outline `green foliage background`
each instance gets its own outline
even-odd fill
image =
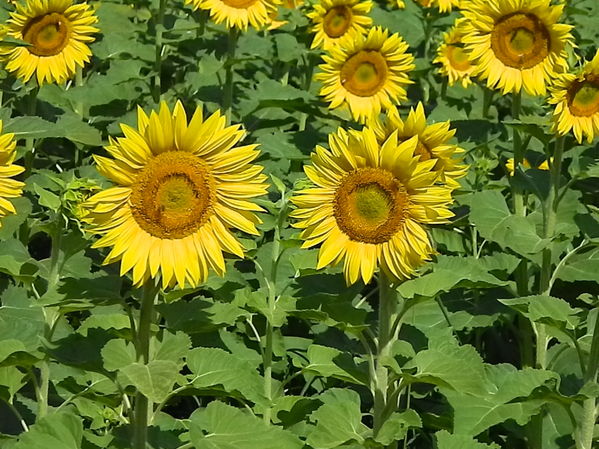
[[[149,435],[151,447],[170,449],[311,449],[396,447],[454,449],[524,448],[563,449],[574,447],[586,403],[599,395],[590,353],[598,322],[599,240],[598,147],[567,139],[556,233],[546,238],[542,231],[542,204],[549,194],[549,173],[534,169],[519,172],[510,182],[504,164],[512,154],[511,136],[514,128],[529,136],[526,157],[533,162],[545,160],[553,151],[544,99],[524,96],[521,120],[511,118],[509,97],[494,96],[485,117],[482,87],[447,87],[430,62],[437,45],[458,14],[440,16],[411,2],[401,11],[379,3],[371,14],[376,23],[404,36],[417,60],[407,107],[423,101],[430,122],[450,120],[471,167],[457,196],[453,223],[430,230],[440,255],[423,269],[422,276],[399,286],[405,311],[400,335],[385,363],[397,388],[396,405],[375,437],[372,430],[372,338],[378,326],[376,285],[346,287],[340,269],[314,270],[318,250],[300,250],[301,241],[287,218],[290,194],[303,178],[302,168],[316,144],[326,144],[327,134],[349,121],[348,114],[328,110],[318,96],[319,85],[312,81],[312,70],[319,63],[320,52],[310,50],[309,24],[301,10],[285,10],[286,25],[271,32],[250,30],[239,37],[234,70],[233,122],[243,123],[248,132],[247,142],[259,142],[265,171],[272,177],[271,193],[260,201],[268,210],[258,239],[242,238],[249,251],[247,260],[228,260],[225,278],[212,277],[198,289],[169,291],[158,306],[148,365],[137,362],[130,323],[136,319],[140,292],[118,273],[118,264],[102,266],[103,253],[93,248],[77,217],[79,201],[108,182],[96,173],[90,155],[103,153],[109,135],[120,135],[119,123],[135,124],[135,107],[155,108],[151,93],[155,78],[155,4],[142,0],[134,2],[95,2],[101,33],[91,47],[94,56],[82,83],[41,86],[32,112],[32,88],[1,72],[3,131],[16,133],[21,157],[34,138],[35,155],[23,197],[14,201],[18,214],[5,218],[0,233],[0,447],[10,449],[61,449],[128,448],[132,398],[137,389],[153,403]],[[164,23],[161,78],[162,98],[172,105],[179,98],[189,111],[201,104],[209,113],[221,107],[228,33],[179,1],[168,1]],[[578,57],[592,58],[599,38],[599,7],[594,0],[569,1],[565,20],[574,25]],[[265,393],[264,339],[270,325],[273,329],[272,402]],[[544,366],[534,366],[532,335],[542,325],[551,339]],[[511,181],[527,191],[529,215],[512,215],[509,196]],[[538,292],[542,251],[549,247],[554,259],[550,291]],[[525,294],[516,290],[516,273],[522,260],[527,261]],[[58,276],[51,276],[51,256],[58,257]],[[262,418],[269,408],[271,420]]]

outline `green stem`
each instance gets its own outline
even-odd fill
[[[236,28],[233,27],[229,29],[228,40],[228,49],[226,63],[226,75],[223,99],[223,109],[227,118],[227,123],[231,124],[231,109],[234,87],[234,71],[233,69],[237,44],[239,33]]]
[[[154,73],[155,71],[152,93],[153,98],[155,103],[159,103],[162,91],[161,83],[162,61],[163,43],[164,19],[166,4],[166,0],[159,0],[159,8],[156,16],[155,31],[155,52]]]
[[[373,432],[375,437],[377,436],[392,409],[388,405],[389,374],[388,369],[385,365],[386,360],[391,356],[391,350],[394,340],[394,336],[397,331],[394,327],[395,320],[399,313],[399,304],[396,290],[392,287],[391,282],[387,275],[381,270],[378,277],[379,290],[378,329],[378,341],[375,367],[374,418]],[[397,447],[395,443],[388,447]]]
[[[593,441],[594,429],[597,419],[596,398],[589,398],[584,400],[582,405],[583,409],[582,416],[576,436],[576,449],[593,449]],[[596,382],[599,368],[599,312],[595,320],[590,353],[584,377],[585,384],[591,382]]]
[[[304,91],[309,92],[313,78],[313,74],[316,63],[316,59],[311,52],[306,55],[307,61],[305,70],[306,70],[305,74],[304,85],[302,86]],[[300,132],[305,130],[308,115],[309,114],[305,112],[301,114],[299,121],[298,129]]]
[[[549,193],[543,208],[544,212],[543,217],[543,230],[544,238],[552,239],[557,219],[557,210],[559,203],[559,195],[561,170],[564,148],[564,137],[557,137],[555,144],[555,149],[552,163],[550,173],[551,184]],[[542,258],[542,266],[540,278],[540,286],[539,290],[541,294],[546,295],[550,294],[550,284],[552,269],[552,258],[551,245],[543,251]]]
[[[29,174],[33,166],[34,156],[34,138],[28,137],[25,141],[25,155],[24,159],[25,173],[26,178]],[[39,91],[39,87],[36,82],[28,94],[26,101],[26,112],[28,116],[36,116],[37,96]]]
[[[146,364],[149,362],[149,351],[151,331],[154,316],[153,309],[158,290],[153,280],[148,280],[144,285],[141,299],[139,321],[137,328],[136,343],[136,354],[138,362]],[[133,421],[133,449],[146,449],[147,441],[147,432],[149,408],[149,402],[147,397],[138,391],[136,394]]]
[[[39,369],[40,369],[40,378],[38,396],[38,413],[36,419],[37,421],[47,415],[48,407],[48,399],[50,376],[48,359],[45,359],[41,361]]]
[[[53,224],[53,228],[51,238],[51,248],[50,265],[48,281],[48,291],[52,290],[58,283],[60,279],[59,266],[58,259],[59,261],[60,250],[62,239],[62,214],[60,208],[56,213],[56,217]]]
[[[524,158],[522,142],[519,130],[514,125],[513,132],[513,142],[514,164],[514,175],[522,164]],[[521,189],[512,183],[512,190],[514,211],[516,215],[525,216],[523,196]],[[512,100],[512,119],[516,121],[520,119],[521,99],[521,92],[513,93]]]
[[[482,117],[484,118],[488,118],[488,115],[490,107],[491,106],[494,93],[494,91],[490,89],[485,86],[480,86],[483,90],[483,104]]]

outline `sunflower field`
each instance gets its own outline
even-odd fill
[[[44,0],[8,0],[0,10],[0,449],[595,449],[599,446],[599,4],[595,0]]]

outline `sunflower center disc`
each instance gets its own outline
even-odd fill
[[[507,66],[522,70],[536,66],[546,58],[550,50],[550,36],[546,27],[538,17],[530,13],[516,13],[501,18],[495,25],[491,35],[491,48],[497,58]]]
[[[452,67],[457,70],[462,71],[468,70],[471,66],[468,58],[468,54],[461,47],[454,45],[448,45],[448,59]]]
[[[201,227],[211,215],[214,198],[214,191],[212,178],[205,163],[200,159],[188,153],[180,151],[171,151],[160,154],[148,163],[138,176],[132,189],[130,204],[133,216],[140,227],[153,236],[165,239],[179,239],[191,234]]]
[[[364,97],[371,96],[379,91],[386,81],[388,68],[386,60],[379,51],[370,51],[362,50],[352,56],[346,61],[341,69],[341,82],[348,91],[355,95]]]
[[[408,196],[402,184],[388,171],[376,168],[361,168],[347,175],[336,192],[334,202],[334,215],[340,229],[352,240],[366,243],[377,244],[386,242],[395,234],[403,223],[408,202]]]
[[[68,44],[70,35],[69,22],[63,15],[53,12],[30,20],[23,29],[23,40],[31,44],[27,49],[33,54],[39,56],[52,56],[60,53]]]
[[[350,27],[352,15],[351,9],[342,5],[334,7],[327,12],[323,20],[323,29],[328,36],[332,38],[337,38],[343,35],[348,29]]]
[[[591,76],[584,81],[575,83],[568,93],[568,101],[570,112],[576,116],[583,116],[587,117],[599,112],[599,77],[596,78]]]
[[[246,9],[253,5],[258,0],[223,0],[223,4],[224,3],[228,6],[239,9]]]

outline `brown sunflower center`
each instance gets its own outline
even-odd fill
[[[351,93],[355,95],[364,97],[371,96],[379,91],[386,81],[388,68],[387,63],[383,55],[378,51],[366,50],[362,50],[349,58],[343,65],[341,69],[341,82],[346,89]]]
[[[497,58],[507,66],[522,70],[534,67],[545,59],[549,53],[551,46],[550,35],[545,25],[536,15],[529,13],[514,13],[500,19],[495,25],[491,34],[491,48]]]
[[[599,76],[594,76],[590,75],[583,81],[575,82],[568,91],[567,98],[570,112],[576,116],[582,116],[586,117],[591,116],[599,112]]]
[[[343,35],[349,28],[351,24],[352,12],[350,8],[344,5],[332,7],[325,15],[323,21],[323,28],[325,33],[332,38],[337,38]]]
[[[180,151],[169,151],[156,156],[152,161],[148,163],[138,176],[132,189],[130,204],[133,216],[140,227],[153,236],[165,239],[178,239],[183,238],[191,234],[201,227],[211,215],[215,196],[213,180],[208,168],[202,160],[191,154]]]
[[[239,9],[246,9],[254,4],[259,0],[223,0],[223,3],[228,6]]]
[[[451,66],[456,70],[460,71],[464,71],[468,70],[471,66],[467,54],[462,47],[455,45],[448,45],[447,50],[447,58]]]
[[[349,173],[342,181],[336,192],[334,202],[334,215],[339,228],[352,240],[365,243],[378,244],[386,242],[399,230],[407,214],[408,195],[403,185],[388,171],[378,168],[362,168]]]
[[[25,26],[23,30],[23,40],[32,45],[26,48],[33,54],[39,56],[51,56],[59,54],[68,44],[70,36],[70,22],[62,14],[54,12],[31,19]]]

